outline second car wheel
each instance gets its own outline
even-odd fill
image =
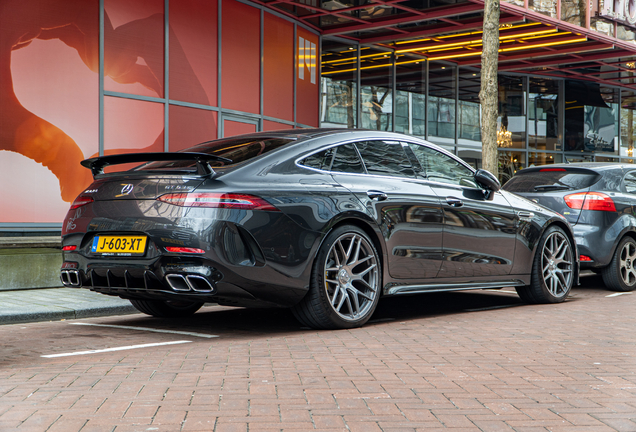
[[[326,238],[318,252],[313,268],[309,292],[292,310],[298,320],[309,327],[321,329],[351,328],[360,326],[367,322],[373,313],[378,303],[381,287],[381,265],[379,256],[370,238],[362,229],[351,225],[344,225],[333,230]]]
[[[542,236],[538,245],[533,262],[530,285],[516,288],[519,295],[527,303],[556,303],[564,301],[567,297],[573,285],[575,274],[576,259],[571,241],[563,230],[557,226],[553,225],[546,230]]]
[[[620,242],[609,265],[603,269],[602,274],[603,280],[607,288],[611,290],[625,292],[634,290],[636,287],[636,269],[634,269],[634,263],[636,260],[636,241],[631,237],[624,237]]]

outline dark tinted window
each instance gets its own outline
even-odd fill
[[[331,148],[314,154],[302,160],[300,164],[308,167],[327,171],[330,170],[333,155],[335,151],[335,148]]]
[[[636,171],[631,171],[625,176],[624,181],[624,183],[626,192],[632,194],[636,194]]]
[[[210,165],[213,167],[231,166],[251,159],[279,148],[295,140],[292,139],[272,138],[264,138],[256,139],[252,138],[234,139],[229,138],[200,144],[184,150],[186,152],[195,152],[211,154],[231,160],[233,162],[217,161],[210,161]],[[155,162],[143,166],[137,169],[143,170],[172,169],[194,167],[196,163],[189,161]]]
[[[346,144],[337,147],[334,159],[333,160],[331,171],[337,172],[360,173],[364,173],[365,171],[357,151],[353,144]]]
[[[580,169],[551,168],[547,168],[543,170],[529,171],[521,171],[505,184],[503,189],[512,192],[552,192],[562,190],[573,190],[584,189],[589,187],[600,179],[600,175],[592,171]]]
[[[422,168],[420,175],[432,181],[433,181],[477,188],[478,187],[474,179],[474,173],[472,171],[457,160],[447,155],[432,148],[412,143],[408,144],[415,155]]]
[[[401,177],[413,177],[414,173],[412,165],[405,153],[401,143],[388,141],[365,141],[356,144],[365,165],[366,169],[369,174],[383,175]]]

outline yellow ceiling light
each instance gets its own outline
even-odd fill
[[[552,46],[559,45],[563,45],[587,41],[587,37],[579,38],[569,40],[552,42],[539,44],[528,45],[506,48],[500,49],[499,52],[506,52],[522,50],[537,48]]]

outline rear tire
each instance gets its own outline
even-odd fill
[[[636,241],[630,237],[624,237],[620,242],[609,265],[602,270],[602,275],[605,286],[609,289],[615,291],[624,292],[633,291],[636,287],[636,270],[634,266],[636,259]]]
[[[560,227],[553,225],[546,230],[540,240],[533,262],[530,285],[516,288],[517,292],[522,300],[531,304],[548,303],[556,303],[563,302],[567,297],[573,285],[576,261],[571,241],[566,234]]]
[[[344,225],[333,230],[326,238],[318,252],[312,272],[309,291],[299,304],[292,307],[292,312],[301,323],[315,329],[339,329],[359,327],[366,323],[374,312],[379,300],[381,287],[381,264],[379,256],[371,240],[363,230],[353,225]]]
[[[200,302],[179,301],[169,300],[160,300],[130,299],[130,301],[137,310],[148,315],[164,318],[169,318],[184,317],[192,315],[202,307],[204,303]]]

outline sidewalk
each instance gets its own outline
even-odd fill
[[[138,312],[129,301],[114,297],[92,292],[87,289],[73,288],[50,288],[46,289],[31,289],[8,291],[0,291],[0,325],[29,322],[44,321],[51,321],[113,315],[129,314]]]

